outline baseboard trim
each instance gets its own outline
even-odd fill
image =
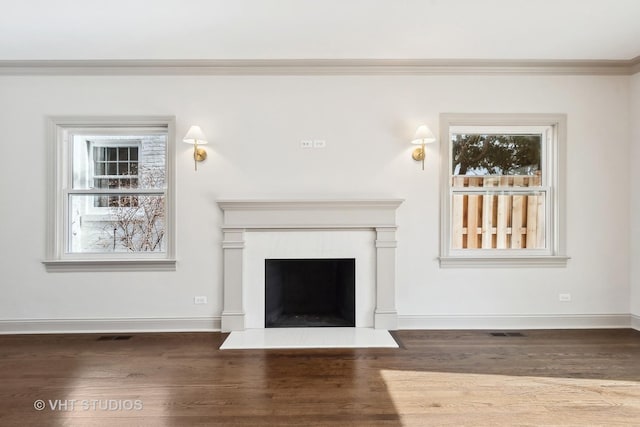
[[[36,319],[0,320],[0,334],[30,334],[83,333],[112,333],[135,332],[202,332],[221,331],[221,318],[217,317],[173,318],[121,318],[99,319]]]
[[[632,328],[640,331],[640,316],[628,314],[586,314],[582,315],[398,315],[398,329],[505,329],[574,329],[597,328]],[[178,318],[122,318],[100,319],[36,319],[0,320],[0,334],[31,334],[86,333],[159,332],[221,332],[221,316],[214,317]]]
[[[631,314],[580,314],[578,315],[402,315],[398,316],[399,329],[537,329],[574,329],[597,328],[627,328],[632,327],[632,318]],[[633,327],[640,326],[640,317],[636,317],[636,326]]]

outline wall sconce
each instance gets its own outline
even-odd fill
[[[183,142],[194,145],[194,153],[193,153],[195,169],[197,172],[197,163],[202,161],[206,159],[207,154],[204,148],[198,147],[199,143],[201,145],[208,143],[204,134],[199,126],[192,125],[189,129],[187,133],[183,138]]]
[[[412,158],[417,161],[422,161],[422,170],[424,170],[425,148],[425,144],[436,142],[436,138],[429,128],[425,125],[420,125],[417,129],[415,133],[414,138],[411,142],[413,144],[419,144],[422,146],[415,149],[412,153]]]

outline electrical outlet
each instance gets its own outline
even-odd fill
[[[559,301],[564,302],[570,302],[571,300],[571,294],[567,293],[563,293],[559,294]]]
[[[325,148],[326,146],[326,140],[313,140],[313,148]]]
[[[304,149],[309,148],[313,148],[313,141],[311,140],[301,140],[300,143],[300,147]]]
[[[205,296],[195,296],[194,299],[194,304],[207,304],[207,297]]]

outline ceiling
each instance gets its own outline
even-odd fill
[[[457,59],[630,60],[640,56],[640,0],[55,0],[0,0],[0,60],[35,60],[194,59],[375,59]]]

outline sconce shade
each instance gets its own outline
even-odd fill
[[[193,144],[199,144],[197,145],[207,144],[208,142],[205,135],[199,126],[194,125],[189,128],[187,134],[183,137],[183,142]]]
[[[415,133],[414,138],[411,142],[413,144],[423,144],[432,143],[436,141],[435,137],[431,130],[426,125],[422,125],[417,128]]]

